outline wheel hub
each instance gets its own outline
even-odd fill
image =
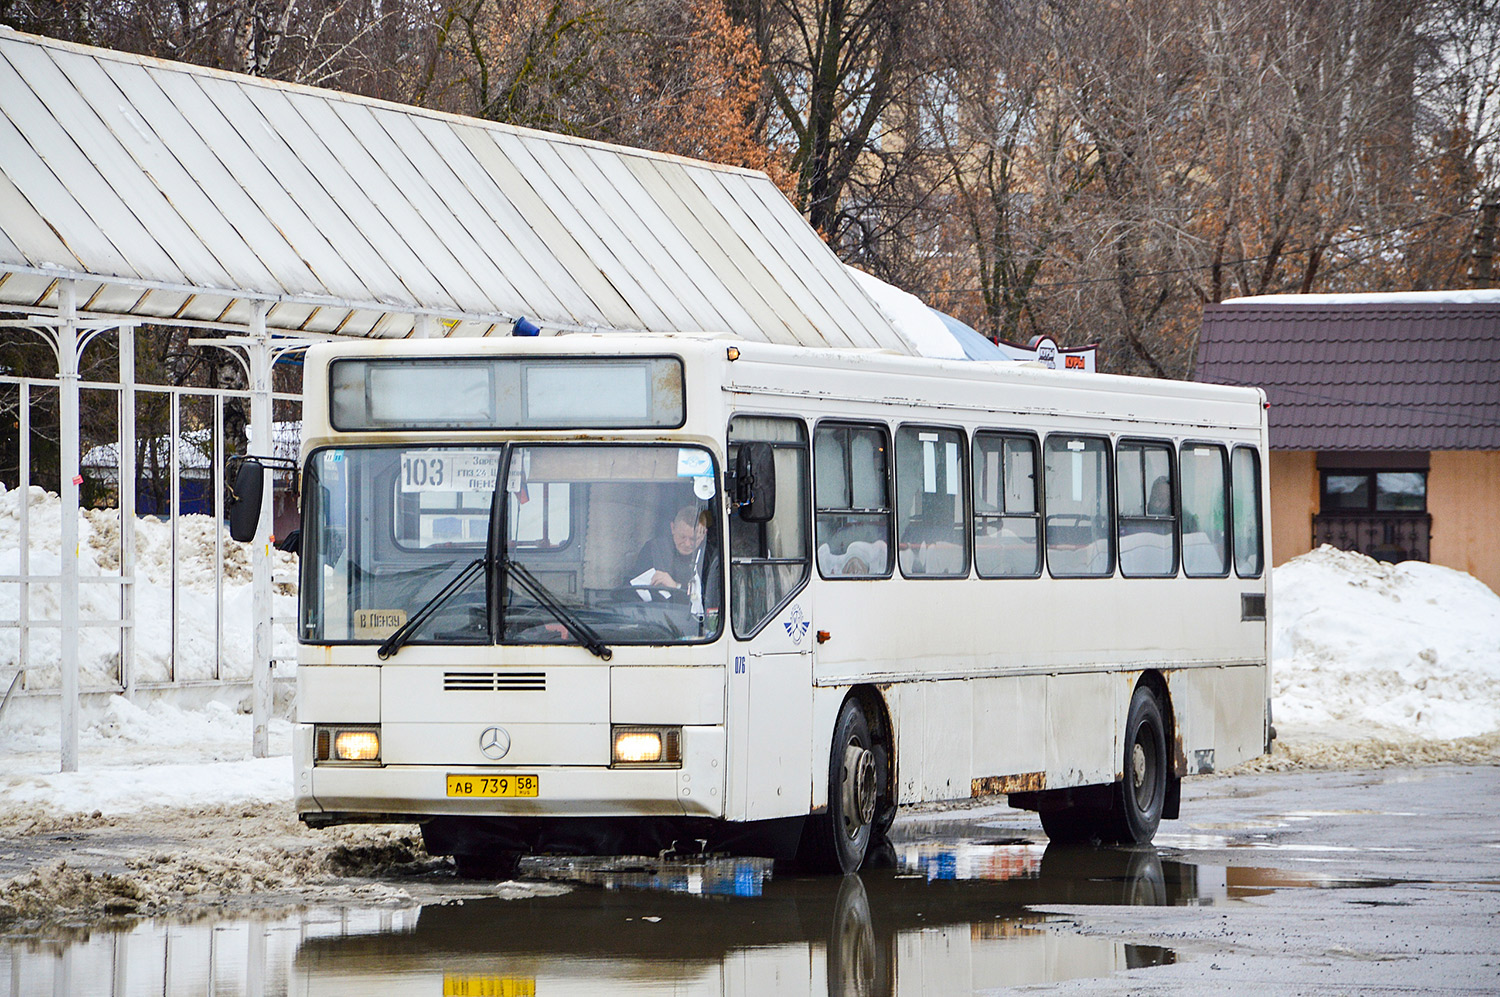
[[[844,758],[842,792],[842,808],[846,829],[851,835],[860,828],[873,822],[878,794],[874,754],[860,745],[851,743],[846,746]]]

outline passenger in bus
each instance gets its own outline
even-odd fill
[[[671,521],[668,534],[648,540],[637,555],[627,585],[686,591],[695,615],[702,616],[705,611],[717,612],[721,604],[721,587],[718,559],[708,542],[713,520],[712,510],[689,504],[681,507]]]
[[[1172,501],[1171,486],[1167,477],[1163,475],[1156,478],[1152,485],[1146,508],[1147,516],[1170,516],[1172,512]]]

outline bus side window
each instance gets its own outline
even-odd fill
[[[1052,575],[1060,577],[1108,577],[1114,574],[1114,548],[1110,496],[1110,448],[1107,439],[1066,435],[1050,435],[1044,443],[1044,476],[1045,526],[1048,566]]]
[[[1184,573],[1191,577],[1213,577],[1226,575],[1229,571],[1227,521],[1227,479],[1225,454],[1223,446],[1208,444],[1185,444],[1181,450],[1183,561]]]
[[[1235,566],[1239,577],[1258,577],[1263,570],[1261,496],[1258,452],[1248,447],[1236,447],[1233,452],[1231,465],[1232,483]]]
[[[770,442],[774,450],[776,481],[775,514],[767,523],[749,523],[732,513],[729,520],[731,621],[735,635],[743,640],[758,631],[803,587],[810,573],[808,514],[809,482],[807,430],[797,419],[737,415],[730,421],[728,438],[731,473],[738,468],[739,444],[754,441]]]
[[[977,573],[982,577],[1037,577],[1041,571],[1041,537],[1039,525],[1038,480],[1036,473],[1036,441],[1030,437],[978,431],[974,438],[973,454],[974,478],[974,554]]]
[[[818,426],[813,443],[816,519],[816,559],[823,578],[882,577],[890,575],[891,510],[889,498],[888,438],[884,426],[825,423]]]
[[[1178,573],[1176,499],[1171,446],[1164,443],[1120,442],[1116,453],[1120,567],[1122,575],[1129,577],[1171,577]]]
[[[965,524],[966,474],[964,468],[965,441],[961,430],[934,427],[902,426],[897,430],[896,443],[898,530],[898,562],[905,577],[966,577],[969,572],[968,532]]]

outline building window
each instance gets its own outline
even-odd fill
[[[1313,522],[1313,545],[1329,544],[1342,549],[1359,552],[1381,561],[1429,560],[1431,519],[1427,511],[1427,475],[1425,455],[1395,453],[1374,455],[1320,454],[1320,509]]]
[[[1426,471],[1339,471],[1323,471],[1322,483],[1321,510],[1325,512],[1399,512],[1420,513],[1426,511]]]

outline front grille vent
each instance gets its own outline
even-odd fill
[[[506,691],[513,692],[546,690],[546,672],[449,671],[444,673],[443,682],[444,691],[466,692],[471,691]]]

